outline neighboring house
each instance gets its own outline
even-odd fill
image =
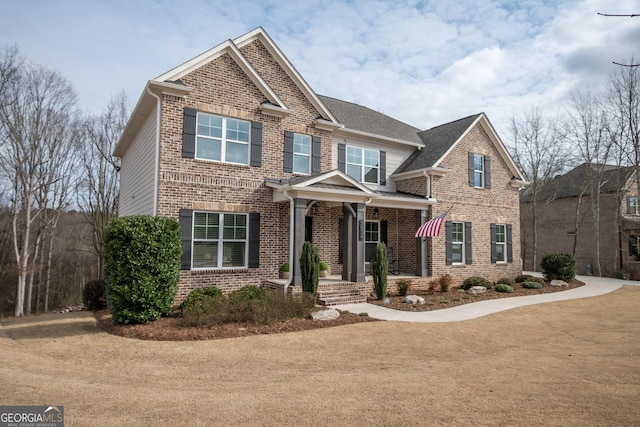
[[[632,167],[624,167],[585,163],[566,173],[556,177],[543,187],[538,197],[537,210],[537,265],[533,266],[533,228],[532,195],[524,191],[521,197],[521,238],[524,266],[525,270],[539,270],[539,263],[545,253],[562,252],[573,254],[576,260],[576,267],[579,274],[597,274],[597,266],[595,224],[593,213],[595,200],[591,185],[592,177],[601,175],[600,183],[599,236],[598,234],[601,275],[612,277],[626,272],[636,279],[640,278],[640,213],[638,209],[638,195]]]
[[[148,82],[113,155],[121,157],[120,215],[151,214],[180,219],[183,243],[182,268],[178,299],[183,298],[193,287],[218,286],[227,292],[249,283],[289,288],[300,285],[299,255],[305,239],[319,247],[321,259],[329,264],[331,275],[341,275],[344,282],[365,284],[367,264],[380,240],[392,248],[401,271],[426,284],[430,276],[449,273],[458,281],[472,275],[482,275],[492,280],[521,273],[518,190],[526,184],[486,116],[482,113],[424,131],[357,104],[317,95],[261,27],[233,40],[229,40]],[[414,238],[415,230],[425,221],[453,205],[440,237]],[[277,282],[278,272],[285,261],[293,266],[289,283]]]

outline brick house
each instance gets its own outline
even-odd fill
[[[247,284],[278,285],[288,290],[301,286],[298,257],[305,239],[314,242],[334,276],[368,294],[372,284],[366,280],[367,265],[378,242],[383,241],[392,249],[400,272],[426,284],[429,277],[449,272],[458,282],[471,275],[483,275],[492,280],[521,273],[518,194],[525,182],[484,112],[424,131],[362,106],[316,94],[262,28],[223,43],[148,82],[113,153],[122,159],[119,215],[147,214],[167,216],[181,220],[183,251],[179,300],[195,287],[218,286],[226,292]],[[440,237],[414,238],[415,231],[424,221],[453,205]],[[279,269],[286,261],[292,265],[289,281],[277,281]]]
[[[591,177],[601,173],[599,223],[599,238],[601,275],[613,277],[624,272],[635,279],[640,279],[640,212],[638,208],[638,195],[632,167],[585,163],[562,175],[557,176],[544,187],[538,197],[537,212],[538,239],[537,246],[537,264],[545,253],[563,252],[574,254],[577,272],[581,274],[597,274],[595,224],[592,212],[592,200]],[[539,270],[539,265],[533,266],[533,228],[532,195],[524,191],[521,196],[521,239],[524,268],[528,270]]]

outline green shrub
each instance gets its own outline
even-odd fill
[[[197,304],[201,304],[201,301],[206,297],[219,297],[223,295],[222,291],[216,287],[205,287],[203,288],[198,288],[191,291],[179,307],[182,310],[186,309],[186,308]]]
[[[319,264],[319,270],[322,271],[327,271],[328,269],[328,264],[326,262],[322,262],[322,260]]]
[[[514,288],[512,286],[502,283],[500,283],[495,286],[495,290],[498,292],[505,293],[512,293],[514,292]]]
[[[543,256],[540,264],[542,272],[545,278],[549,280],[560,280],[567,281],[572,280],[575,276],[575,260],[571,254],[565,253],[551,253]]]
[[[106,286],[106,280],[94,280],[87,283],[84,288],[83,293],[83,299],[84,303],[88,310],[99,310],[103,309],[107,307]]]
[[[500,284],[505,284],[511,286],[513,286],[515,283],[514,279],[504,277],[502,278],[501,278],[495,283]]]
[[[243,311],[250,310],[254,300],[264,298],[266,294],[266,289],[253,285],[247,285],[230,293],[228,297],[230,305],[234,311]]]
[[[401,279],[402,280],[398,280],[397,285],[396,283],[398,295],[402,296],[406,296],[410,290],[413,283],[409,280]]]
[[[374,285],[374,291],[378,300],[382,299],[386,296],[388,271],[387,247],[383,241],[377,244],[375,256],[371,259],[371,269]]]
[[[107,299],[113,322],[117,324],[143,323],[155,320],[171,311],[175,297],[179,280],[181,249],[180,227],[177,220],[168,218],[140,215],[112,219],[104,232],[104,255],[105,277],[107,284]]]
[[[319,278],[319,268],[320,260],[318,251],[318,247],[307,241],[303,245],[300,260],[300,269],[303,291],[315,295],[316,295]]]
[[[530,281],[526,281],[522,283],[522,287],[526,289],[540,289],[544,286],[543,285],[537,282]]]
[[[491,289],[493,285],[490,281],[482,277],[478,276],[471,276],[463,281],[462,285],[460,287],[465,290],[467,290],[474,286],[483,286],[488,289]]]
[[[289,272],[290,267],[288,262],[286,262],[282,265],[281,270],[283,272]]]
[[[521,274],[521,275],[516,276],[515,281],[516,283],[520,283],[524,282],[533,277],[533,276],[525,274]]]

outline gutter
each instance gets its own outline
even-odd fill
[[[288,288],[291,284],[293,280],[293,257],[294,235],[294,199],[288,193],[288,191],[284,191],[283,193],[286,198],[290,201],[290,224],[289,233],[290,237],[289,242],[289,260],[290,272],[289,277],[286,282],[284,286],[284,294],[286,295],[288,291]]]

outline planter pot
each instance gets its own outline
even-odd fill
[[[280,271],[280,279],[289,279],[289,275],[290,273],[288,272]]]
[[[328,270],[322,270],[320,271],[319,272],[319,276],[322,277],[327,277],[329,275]]]

